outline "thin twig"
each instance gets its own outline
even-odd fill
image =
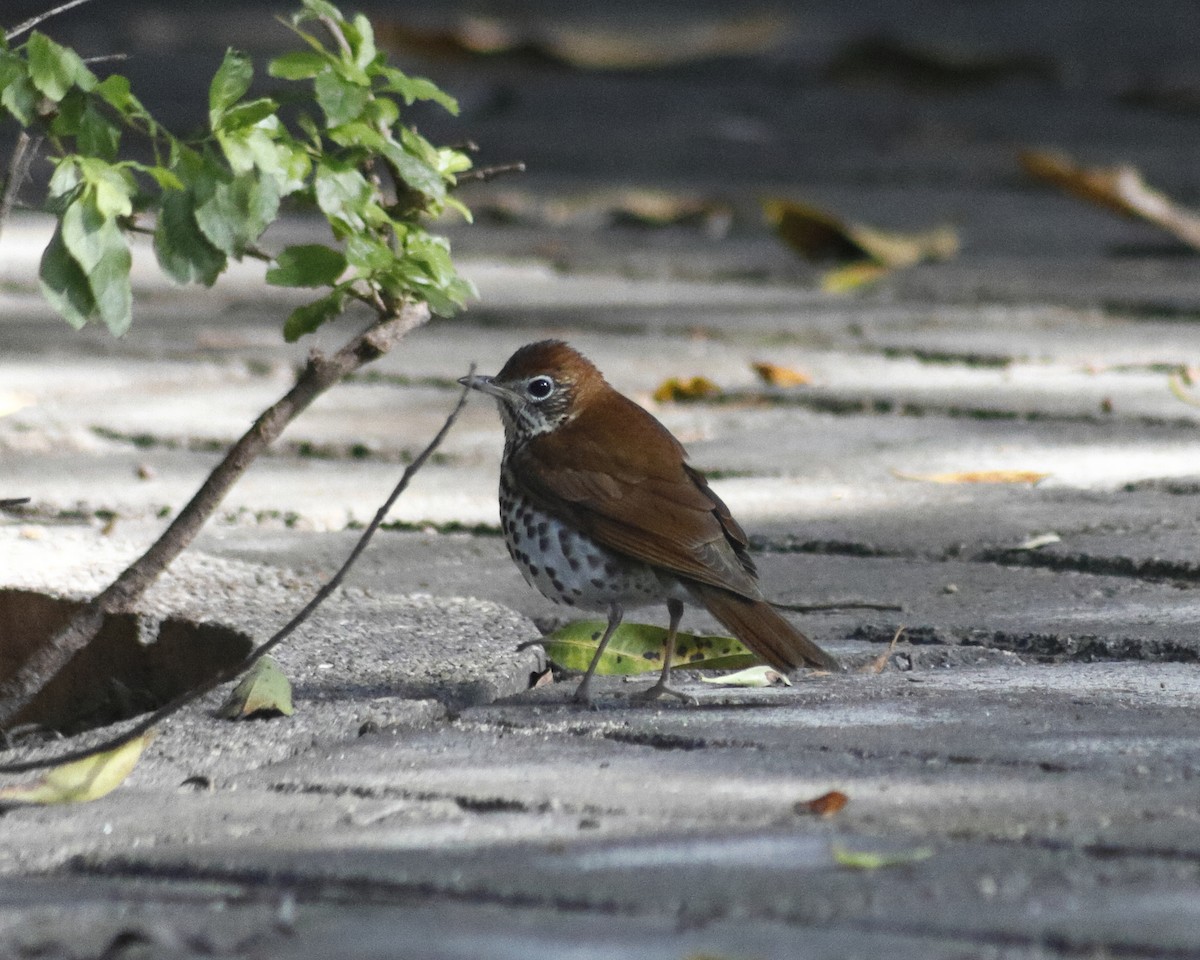
[[[524,173],[527,165],[523,162],[514,162],[475,169],[457,176],[457,185],[472,181],[487,182],[500,176],[512,173]]]
[[[115,62],[122,62],[130,59],[128,54],[122,53],[113,53],[115,54],[99,55],[91,57],[83,58],[83,62],[88,65],[100,63]]]
[[[41,137],[31,137],[26,131],[21,131],[13,148],[10,158],[3,193],[0,197],[0,229],[6,224],[16,203],[19,192],[28,175],[29,169],[42,141]]]
[[[903,612],[903,605],[860,601],[838,601],[816,604],[791,604],[771,601],[771,605],[778,609],[801,613],[859,609],[894,612]]]
[[[114,750],[140,736],[167,717],[203,696],[221,684],[235,679],[281,643],[309,618],[312,614],[340,585],[411,480],[440,445],[456,421],[467,400],[471,387],[464,386],[457,403],[435,436],[405,469],[398,483],[365,529],[347,558],[338,570],[288,623],[234,666],[226,668],[199,685],[177,696],[148,715],[124,732],[90,747],[82,748],[54,757],[0,764],[0,774],[15,774],[80,760]],[[472,364],[465,379],[469,382],[477,368]]]
[[[90,0],[68,0],[70,1],[35,16],[6,32],[5,39],[9,41],[32,29],[48,19],[88,2]]]
[[[400,306],[393,315],[378,319],[329,357],[313,354],[292,388],[261,415],[233,446],[159,538],[100,594],[82,608],[49,641],[38,648],[15,672],[0,681],[0,727],[9,727],[52,678],[96,635],[108,614],[126,611],[140,598],[172,561],[191,543],[234,484],[257,458],[306,407],[347,374],[386,353],[392,345],[431,316],[427,303],[413,303]]]

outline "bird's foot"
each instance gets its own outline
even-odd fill
[[[650,702],[665,696],[671,696],[677,698],[683,703],[689,705],[697,705],[698,701],[692,696],[668,686],[661,680],[646,690],[634,693],[630,697],[631,701],[638,702]]]

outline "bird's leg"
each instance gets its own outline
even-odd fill
[[[673,696],[686,703],[697,703],[694,697],[669,687],[669,683],[678,627],[684,611],[683,601],[671,598],[667,603],[670,620],[663,655],[663,666],[658,682],[647,690],[633,695],[632,699],[640,701],[648,701],[656,699],[663,695]]]
[[[617,602],[612,602],[609,606],[607,627],[599,643],[596,651],[574,696],[575,702],[591,706],[590,684],[602,655],[613,634],[623,619],[623,608]]]

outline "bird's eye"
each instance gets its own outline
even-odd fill
[[[527,391],[530,397],[535,400],[544,400],[553,393],[555,385],[553,380],[547,376],[539,376],[530,380],[527,385]]]

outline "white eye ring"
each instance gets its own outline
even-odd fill
[[[554,392],[555,384],[552,378],[548,376],[543,375],[532,378],[528,383],[526,388],[529,395],[533,400],[538,401],[545,400]]]

